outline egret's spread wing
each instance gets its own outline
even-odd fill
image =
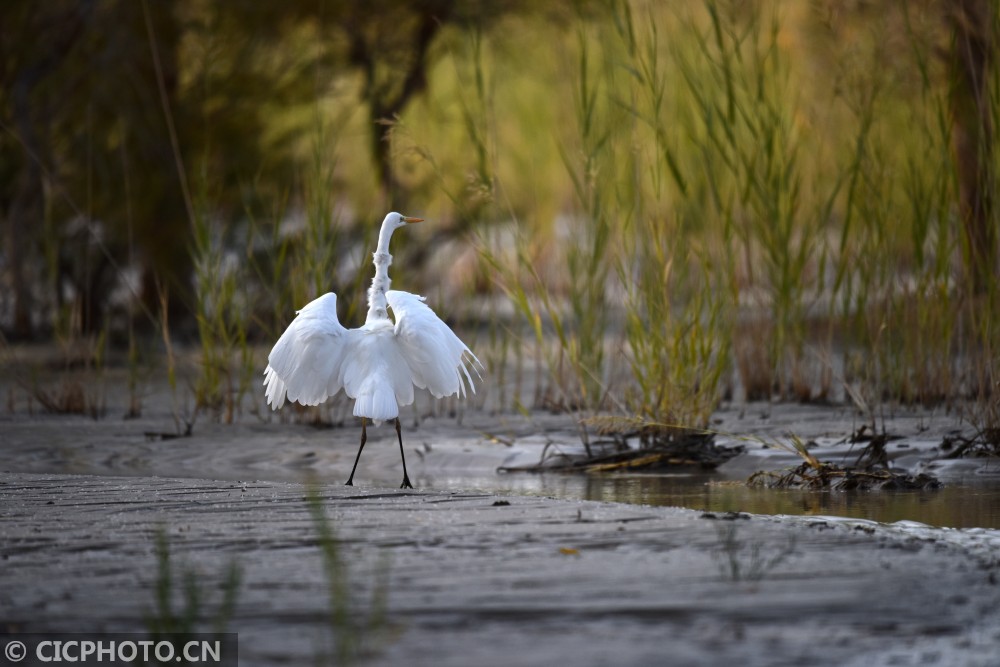
[[[386,298],[395,316],[395,335],[401,354],[411,371],[413,383],[420,388],[426,388],[436,397],[465,394],[466,387],[462,377],[474,393],[475,387],[469,371],[470,366],[475,372],[475,364],[482,365],[472,352],[453,332],[424,302],[424,298],[404,291],[386,291]]]
[[[288,400],[306,405],[317,405],[336,393],[342,386],[341,367],[349,346],[348,332],[339,322],[336,310],[336,294],[331,292],[319,297],[302,308],[270,352],[264,382],[267,400],[274,410],[282,406],[287,395]]]

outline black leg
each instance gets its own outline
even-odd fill
[[[361,441],[351,474],[345,485],[349,486],[353,486],[353,478],[361,453],[366,442],[366,418],[362,417],[362,430]]]
[[[399,443],[404,473],[403,481],[400,488],[408,488],[412,489],[413,487],[408,477],[405,462],[405,455],[403,450],[400,421],[399,421],[398,416],[395,421],[395,425]]]

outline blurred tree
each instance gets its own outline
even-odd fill
[[[110,294],[132,259],[138,272],[138,290],[151,320],[161,292],[169,292],[172,324],[192,311],[192,225],[238,219],[268,194],[285,199],[301,166],[294,146],[315,127],[300,122],[276,129],[274,116],[321,101],[336,84],[360,74],[359,94],[370,122],[374,177],[394,207],[405,194],[394,176],[389,138],[393,123],[415,97],[425,90],[436,37],[447,27],[492,26],[501,15],[532,12],[558,17],[572,2],[537,9],[527,0],[436,0],[349,2],[337,0],[288,0],[281,2],[186,0],[55,0],[0,3],[0,219],[4,222],[5,280],[13,292],[7,306],[13,331],[24,337],[66,310],[75,330],[91,332],[104,326]]]
[[[404,193],[393,173],[391,135],[394,124],[412,99],[426,90],[428,85],[427,72],[433,63],[435,38],[449,26],[486,32],[500,23],[501,17],[513,15],[532,16],[565,25],[574,8],[581,12],[592,3],[582,1],[548,2],[541,6],[528,0],[416,0],[409,2],[394,0],[372,0],[368,2],[341,2],[335,20],[347,39],[346,61],[361,72],[363,79],[361,94],[366,105],[371,129],[371,151],[379,183],[386,195],[386,205],[390,208],[405,208]]]
[[[156,169],[154,165],[170,164],[162,113],[157,113],[154,77],[140,3],[124,0],[90,1],[86,2],[4,3],[0,9],[0,21],[5,27],[2,45],[5,67],[0,118],[4,125],[3,164],[15,166],[0,173],[11,279],[15,294],[15,331],[22,336],[31,333],[32,323],[23,312],[62,306],[65,295],[72,296],[68,316],[74,330],[91,331],[101,328],[108,295],[127,256],[127,227],[134,222],[136,248],[144,262],[146,276],[168,276],[182,295],[185,270],[188,266],[185,233],[178,234],[176,220],[184,220],[175,195],[176,172]],[[175,44],[180,35],[167,3],[155,3],[153,12],[161,27],[166,86],[176,88]],[[38,305],[24,279],[27,273],[48,285]],[[131,202],[121,186],[131,184]],[[133,212],[134,220],[126,220],[126,210]]]
[[[39,89],[59,66],[76,44],[93,9],[93,2],[52,2],[44,10],[40,4],[12,2],[0,5],[0,21],[5,27],[0,33],[0,118],[4,131],[0,139],[0,219],[5,225],[4,241],[6,270],[11,290],[12,330],[19,337],[29,336],[33,330],[35,303],[32,285],[41,278],[28,261],[33,247],[41,235],[46,173],[44,165],[52,164],[52,156],[46,139],[47,119],[38,117],[33,101]],[[44,41],[37,37],[42,34],[47,35]]]
[[[412,97],[426,89],[427,83],[428,52],[434,37],[455,12],[455,2],[447,0],[427,0],[413,3],[386,2],[350,3],[343,25],[349,40],[349,62],[363,72],[362,94],[368,104],[369,116],[372,125],[371,150],[380,184],[385,189],[388,208],[406,207],[394,199],[399,190],[392,171],[390,132],[392,126]]]
[[[244,21],[229,21],[228,14],[253,3],[182,3],[93,0],[87,2],[11,3],[0,4],[0,54],[2,58],[0,116],[4,131],[0,140],[0,215],[5,224],[6,278],[12,288],[12,329],[20,337],[32,333],[32,312],[59,306],[67,293],[74,328],[86,332],[101,328],[110,293],[133,252],[140,271],[139,288],[148,313],[157,313],[160,290],[170,293],[171,322],[179,322],[192,306],[190,228],[194,214],[224,219],[243,213],[241,184],[252,178],[272,181],[290,172],[289,155],[263,158],[261,136],[270,108],[291,96],[316,95],[308,77],[289,77],[273,68],[271,40],[287,22],[268,20],[267,40],[256,37]],[[53,315],[34,318],[48,324]],[[49,286],[37,294],[39,281]]]

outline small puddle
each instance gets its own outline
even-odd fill
[[[661,506],[676,506],[716,512],[739,511],[757,514],[832,515],[890,523],[903,520],[916,521],[934,526],[959,528],[976,527],[1000,529],[1000,486],[994,483],[949,485],[935,491],[893,492],[824,492],[751,488],[710,475],[663,475],[643,474],[615,475],[506,474],[493,477],[435,477],[427,484],[434,488],[471,488],[496,493],[549,496],[566,499],[581,499]]]

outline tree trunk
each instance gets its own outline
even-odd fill
[[[384,194],[386,203],[391,210],[405,205],[404,195],[393,173],[391,137],[393,125],[411,99],[425,90],[427,86],[428,52],[432,42],[449,15],[447,3],[441,6],[433,4],[427,6],[415,5],[415,11],[419,14],[416,29],[408,38],[412,49],[406,62],[393,63],[398,80],[389,83],[377,81],[377,66],[379,58],[384,58],[378,43],[371,43],[357,21],[350,23],[350,61],[364,73],[363,96],[368,105],[370,122],[372,126],[371,151],[379,182]]]
[[[25,272],[24,265],[28,255],[27,245],[24,241],[22,223],[18,220],[19,214],[15,211],[10,211],[5,222],[7,231],[5,242],[7,249],[10,281],[13,303],[12,335],[20,339],[30,338],[33,332],[33,325],[31,315],[33,303],[30,287],[25,279]]]
[[[952,140],[958,178],[960,214],[963,225],[968,286],[974,294],[983,294],[991,288],[995,277],[998,241],[994,206],[995,190],[997,186],[994,162],[995,144],[994,129],[991,115],[989,86],[995,59],[994,50],[995,46],[993,0],[955,0],[949,9],[953,35],[949,61],[951,85],[950,100],[952,123]]]

